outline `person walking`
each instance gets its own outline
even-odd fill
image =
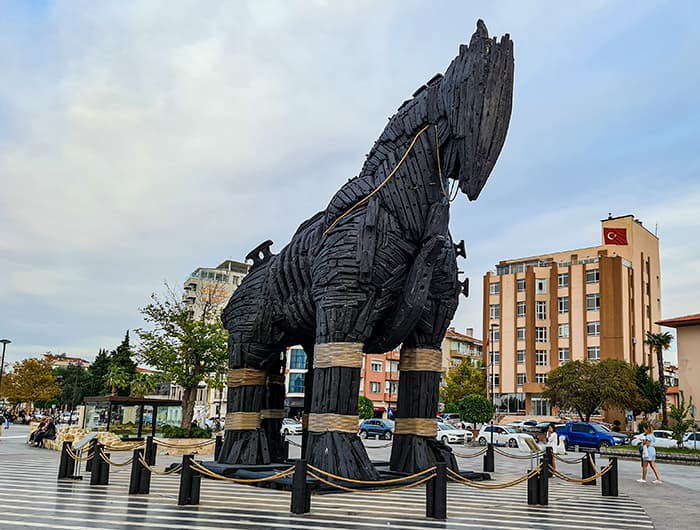
[[[648,467],[651,467],[655,475],[655,479],[652,483],[659,484],[663,483],[660,477],[656,464],[656,452],[655,448],[652,444],[650,439],[645,439],[642,455],[643,460],[642,471],[642,478],[637,480],[639,483],[646,483],[646,481]]]
[[[550,447],[552,448],[552,454],[553,456],[551,464],[552,470],[556,471],[556,460],[555,456],[558,450],[558,436],[555,427],[556,427],[554,423],[550,423],[547,428],[545,440],[545,448]]]

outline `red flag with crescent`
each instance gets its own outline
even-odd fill
[[[614,245],[627,245],[628,243],[626,229],[624,228],[604,228],[604,243]]]

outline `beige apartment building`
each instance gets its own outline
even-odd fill
[[[498,262],[495,272],[488,272],[484,277],[484,337],[488,337],[483,356],[489,376],[490,387],[499,413],[548,416],[552,412],[548,401],[541,397],[547,374],[565,362],[586,359],[593,361],[611,358],[651,366],[653,376],[657,378],[655,362],[644,342],[646,331],[658,332],[661,312],[661,294],[658,238],[631,215],[609,218],[601,221],[601,245],[597,246]]]
[[[185,280],[183,288],[183,301],[192,308],[193,318],[199,319],[207,308],[216,308],[211,313],[213,317],[218,318],[223,309],[249,269],[251,265],[227,259],[215,268],[199,267]]]
[[[474,332],[473,328],[467,328],[465,334],[457,332],[453,326],[447,329],[442,345],[442,350],[443,354],[442,361],[442,371],[446,372],[459,365],[463,360],[468,359],[471,363],[475,368],[482,360],[482,340],[474,338]]]

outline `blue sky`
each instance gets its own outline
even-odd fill
[[[25,2],[6,3],[0,23],[0,260],[0,336],[10,338],[8,361],[52,351],[93,357],[99,348],[115,348],[127,330],[143,325],[138,309],[167,282],[177,287],[197,266],[214,266],[227,258],[239,260],[261,241],[272,238],[278,251],[302,221],[325,207],[334,190],[355,174],[387,119],[418,86],[445,68],[482,17],[492,34],[510,33],[515,43],[516,79],[511,127],[501,156],[479,200],[470,204],[463,195],[453,204],[451,227],[455,239],[466,239],[469,257],[459,265],[471,279],[472,297],[461,302],[453,325],[459,330],[481,327],[481,278],[498,260],[599,244],[599,221],[608,215],[634,214],[661,237],[663,317],[700,312],[700,250],[696,241],[700,222],[700,105],[700,32],[696,29],[700,8],[696,2],[526,2],[186,2]]]

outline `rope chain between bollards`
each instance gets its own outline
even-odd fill
[[[467,486],[474,487],[480,489],[502,489],[516,485],[529,479],[540,471],[543,464],[539,464],[538,466],[526,474],[511,481],[505,483],[493,484],[485,484],[478,481],[473,481],[465,478],[448,468],[447,471],[448,477],[451,481],[463,484]]]
[[[216,479],[235,483],[246,484],[251,484],[275,480],[279,478],[283,478],[294,474],[294,468],[293,466],[279,473],[259,479],[237,479],[218,474],[208,469],[192,459],[190,459],[190,466],[200,474]]]
[[[536,452],[531,452],[526,455],[514,455],[502,450],[495,446],[494,447],[494,451],[504,456],[515,459],[530,459],[542,456],[544,453],[544,451]]]
[[[108,451],[131,451],[135,449],[141,448],[145,446],[145,442],[139,442],[137,443],[127,443],[116,445],[104,445],[104,449]]]
[[[550,465],[550,470],[553,475],[566,481],[574,483],[586,483],[594,481],[608,473],[613,466],[613,464],[611,463],[592,476],[584,479],[576,479],[563,474],[555,469]]]
[[[588,456],[584,455],[577,459],[569,459],[561,457],[555,454],[555,458],[560,461],[564,463],[571,464],[577,464],[582,462],[582,461]]]
[[[141,465],[149,471],[154,474],[163,476],[172,474],[181,471],[182,465],[180,464],[173,468],[169,470],[165,471],[161,471],[157,470],[148,464],[141,454],[138,459]]]
[[[95,456],[95,454],[92,454],[86,457],[82,457],[76,454],[70,447],[66,447],[67,454],[74,460],[80,462],[86,462],[92,460]]]
[[[365,481],[338,476],[309,464],[308,468],[314,472],[319,473],[335,480],[350,483],[366,485],[376,485],[393,484],[407,481],[416,478],[420,478],[426,474],[435,472],[437,468],[434,466],[426,469],[414,474],[399,478],[373,481]]]
[[[308,475],[322,483],[334,488],[339,489],[343,491],[357,493],[388,493],[413,488],[421,485],[436,477],[437,473],[433,473],[417,481],[412,483],[390,488],[370,489],[364,489],[352,488],[340,485],[327,480],[316,474],[312,471],[308,471]],[[374,484],[382,481],[373,482],[375,481],[356,481],[365,484]],[[348,479],[341,479],[350,482],[352,482]],[[405,478],[401,480],[407,480]]]
[[[159,438],[154,438],[154,443],[167,448],[174,448],[183,449],[198,448],[202,447],[216,443],[216,439],[210,439],[203,442],[185,445],[179,444],[174,444],[166,442]]]
[[[459,453],[453,449],[453,453],[458,457],[467,459],[468,458],[475,458],[481,456],[487,452],[488,448],[489,447],[483,447],[483,448],[472,454]]]
[[[126,461],[121,463],[115,462],[109,459],[105,453],[103,449],[100,449],[100,457],[108,464],[112,466],[119,467],[127,466],[133,462],[133,456]]]

